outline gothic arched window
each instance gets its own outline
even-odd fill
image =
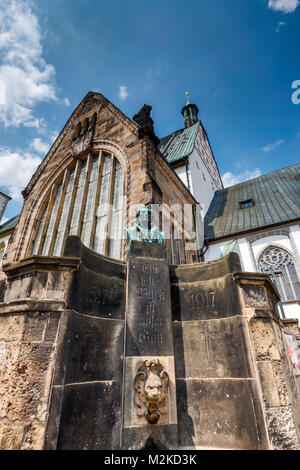
[[[285,249],[275,246],[268,246],[261,254],[258,261],[258,267],[260,271],[270,275],[275,282],[277,288],[283,301],[298,299],[300,299],[300,283],[296,271],[292,256]]]
[[[86,246],[101,254],[115,258],[121,258],[123,219],[123,203],[124,185],[123,170],[118,160],[112,155],[101,151],[100,154],[94,155],[90,154],[86,160],[78,160],[75,167],[67,168],[61,177],[52,187],[50,193],[44,202],[34,239],[32,243],[32,255],[60,256],[66,239],[68,235],[77,235]]]

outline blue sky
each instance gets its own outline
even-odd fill
[[[22,203],[20,192],[27,182],[74,109],[89,90],[101,92],[131,118],[144,103],[151,105],[157,136],[162,137],[184,126],[180,110],[185,103],[185,90],[190,91],[190,100],[198,105],[200,117],[208,133],[215,156],[226,185],[231,184],[299,162],[300,140],[300,105],[292,103],[292,83],[300,78],[300,9],[298,0],[163,0],[108,0],[38,0],[0,0],[0,187],[14,198],[7,206],[5,217],[10,218],[20,211]]]

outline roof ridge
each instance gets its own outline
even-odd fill
[[[265,173],[261,175],[241,182],[231,186],[229,186],[221,190],[216,191],[216,192],[223,191],[230,188],[233,188],[240,185],[265,177],[269,175],[283,171],[287,169],[295,167],[299,165],[300,167],[300,163],[296,163],[287,167],[285,167]]]
[[[300,219],[300,208],[297,204],[300,188],[300,162],[296,164],[267,173],[216,192],[205,217],[205,238],[211,240],[219,240],[251,232],[265,228],[278,226],[295,221]],[[252,206],[241,210],[240,202],[245,201],[252,198],[254,202]]]

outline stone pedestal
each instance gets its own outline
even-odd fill
[[[194,265],[171,267],[171,285],[173,317],[178,418],[179,449],[265,449],[269,447],[259,391],[259,385],[254,367],[247,322],[244,316],[243,302],[240,290],[234,279],[234,273],[240,271],[239,256],[232,254],[224,258],[212,262]]]
[[[165,244],[151,244],[132,241],[128,257],[127,276],[127,293],[124,376],[123,393],[123,420],[122,449],[140,449],[145,447],[150,440],[160,448],[177,448],[177,420],[173,338],[169,270],[167,259],[167,249]]]
[[[61,323],[55,369],[52,386],[52,392],[45,445],[45,449],[73,450],[78,449],[91,450],[120,449],[121,415],[123,366],[122,361],[124,343],[124,322],[126,267],[123,263],[98,255],[82,245],[78,237],[69,237],[65,251],[66,256],[78,256],[80,260],[67,293],[66,308]]]
[[[234,277],[241,290],[244,307],[244,315],[248,322],[257,374],[259,379],[263,400],[263,407],[271,450],[295,450],[300,448],[299,420],[300,398],[293,372],[293,368],[289,356],[284,333],[284,322],[280,319],[277,304],[280,298],[272,282],[264,274],[252,273],[239,273]]]
[[[280,297],[267,275],[241,272],[238,256],[234,253],[212,262],[190,265],[168,266],[165,245],[133,242],[126,263],[103,257],[84,247],[77,237],[69,237],[63,258],[34,257],[6,267],[7,278],[0,309],[0,449],[101,449],[105,450],[132,449],[287,449],[299,449],[299,395],[284,335],[284,325],[278,314],[277,303]]]

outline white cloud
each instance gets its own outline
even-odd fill
[[[118,95],[121,99],[122,100],[126,100],[127,96],[128,98],[128,94],[127,87],[125,86],[119,86],[119,90]]]
[[[58,136],[59,134],[57,131],[53,131],[51,134],[46,137],[45,136],[46,140],[42,140],[41,138],[34,138],[30,144],[30,148],[34,150],[38,153],[41,154],[46,155],[50,149],[52,145]]]
[[[262,172],[259,168],[257,168],[251,171],[249,169],[242,173],[236,174],[229,172],[225,173],[222,177],[224,187],[226,188],[240,183],[257,177],[261,176]]]
[[[290,13],[294,11],[295,11],[299,4],[299,0],[269,0],[268,3],[268,7],[276,11],[280,11],[284,13]]]
[[[60,134],[56,131],[55,131],[49,136],[50,144],[52,145],[58,136]]]
[[[1,147],[0,150],[0,186],[6,189],[11,197],[16,200],[21,201],[22,199],[21,192],[27,185],[32,175],[36,170],[41,161],[41,159],[35,155],[32,155],[28,153],[22,153],[18,150],[13,152],[6,148]]]
[[[0,57],[1,61],[0,72],[0,80],[5,90],[5,100],[0,101],[0,121],[6,126],[13,126],[40,127],[42,120],[35,116],[34,107],[39,103],[52,100],[57,100],[54,81],[55,71],[54,67],[46,62],[43,57],[42,36],[37,16],[33,13],[31,0],[12,0],[1,2],[0,19]]]
[[[268,153],[276,149],[276,147],[284,143],[286,141],[282,140],[279,140],[275,142],[267,145],[264,147],[262,149],[263,152]]]
[[[45,154],[47,153],[50,147],[50,144],[47,143],[42,141],[40,138],[35,138],[30,145],[30,147],[37,151],[38,153]]]
[[[65,97],[63,100],[63,104],[68,107],[72,105],[71,104],[69,98]]]

